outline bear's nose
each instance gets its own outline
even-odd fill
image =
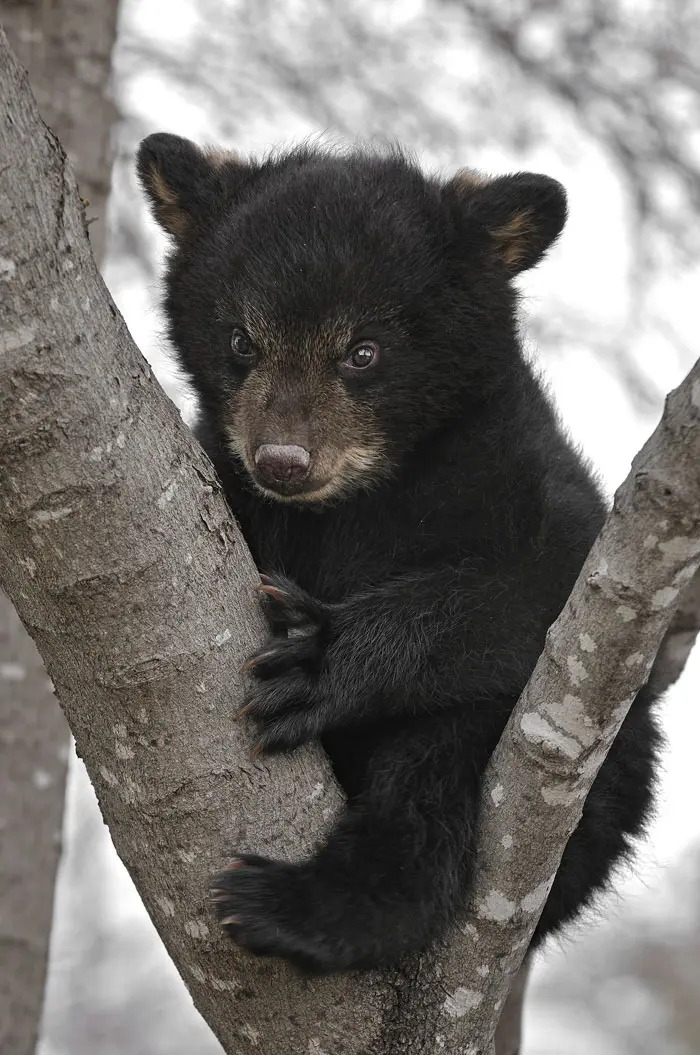
[[[293,485],[301,483],[309,473],[311,461],[310,453],[303,447],[295,445],[262,444],[255,452],[254,459],[257,470],[263,479],[271,485]]]

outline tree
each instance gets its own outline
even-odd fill
[[[0,798],[3,824],[0,875],[3,905],[0,923],[0,1047],[21,1055],[34,1052],[42,1004],[52,913],[55,874],[61,851],[61,829],[70,733],[35,647],[4,594],[0,593]],[[115,108],[106,92],[116,22],[117,0],[60,0],[49,5],[20,2],[2,4],[0,14],[19,59],[29,69],[43,117],[60,136],[79,174],[82,196],[90,201],[92,245],[99,260],[104,250],[105,209],[111,163],[110,134]],[[0,265],[0,288],[4,288],[4,274]]]
[[[200,1010],[228,1050],[377,1055],[488,1052],[511,977],[519,967],[563,850],[588,789],[669,625],[674,604],[700,565],[698,502],[700,366],[669,399],[663,422],[640,454],[519,703],[485,778],[479,860],[469,916],[432,950],[393,969],[308,982],[280,963],[251,960],[224,943],[204,905],[205,884],[226,846],[295,856],[309,849],[339,803],[321,752],[310,748],[282,760],[250,761],[244,732],[229,721],[240,692],[236,671],[263,631],[252,597],[254,568],[209,464],[140,359],[94,267],[69,166],[57,141],[40,123],[25,83],[0,37],[0,95],[5,113],[1,131],[7,190],[1,208],[9,295],[2,303],[0,402],[0,577],[42,652],[96,788],[114,840]]]

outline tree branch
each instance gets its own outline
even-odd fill
[[[579,820],[585,798],[640,687],[645,683],[683,590],[700,568],[700,360],[681,385],[668,396],[659,426],[633,461],[631,472],[615,495],[614,505],[559,618],[548,631],[545,648],[489,763],[482,792],[478,859],[466,928],[474,943],[474,955],[468,959],[454,954],[455,944],[446,948],[442,963],[446,986],[459,982],[452,998],[464,1010],[459,1038],[471,1044],[474,1055],[488,1051],[492,1033],[492,1008],[502,1007],[508,994],[508,980],[520,967],[569,838]]]
[[[203,903],[206,880],[230,850],[248,848],[290,858],[309,851],[341,800],[318,750],[305,750],[269,763],[249,762],[245,732],[230,720],[241,691],[236,669],[263,632],[252,598],[255,570],[222,498],[213,470],[140,358],[94,267],[85,239],[73,181],[60,147],[41,124],[26,87],[0,36],[0,148],[8,191],[0,206],[9,294],[0,304],[0,577],[40,647],[94,782],[116,845],[196,1003],[227,1050],[308,1055],[441,1055],[492,1052],[494,1029],[583,800],[666,630],[679,589],[698,568],[698,367],[668,402],[664,422],[639,456],[558,622],[489,767],[485,782],[480,853],[470,914],[431,950],[384,974],[372,972],[310,982],[293,975],[284,964],[248,958],[223,941]]]
[[[111,58],[115,40],[119,0],[51,0],[51,4],[21,0],[14,3],[0,3],[2,23],[18,61],[29,71],[33,93],[43,120],[59,136],[77,174],[81,196],[89,202],[90,239],[96,258],[102,260],[105,249],[107,196],[110,188],[113,154],[112,129],[119,114],[108,87],[111,75]]]

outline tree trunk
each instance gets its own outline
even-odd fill
[[[207,905],[207,881],[234,849],[251,849],[293,858],[309,850],[342,801],[320,749],[301,751],[289,758],[253,762],[245,729],[232,718],[242,696],[240,660],[262,642],[263,626],[253,590],[256,572],[208,462],[134,346],[95,268],[70,167],[57,140],[40,122],[24,77],[0,36],[0,155],[4,160],[0,223],[5,293],[0,300],[0,578],[41,651],[91,777],[114,843],[201,1011],[227,1050],[272,1052],[360,1052],[376,1034],[392,993],[371,975],[309,983],[280,963],[254,960],[237,951],[218,928]]]
[[[51,684],[36,649],[7,598],[0,593],[0,1052],[16,1055],[31,1055],[35,1048],[41,1012],[52,914],[54,878],[61,845],[63,793],[70,740],[66,723],[54,699]]]
[[[68,725],[52,694],[51,684],[36,649],[4,593],[0,592],[0,802],[2,806],[2,836],[0,843],[0,1050],[19,1055],[31,1055],[35,1048],[42,1006],[51,927],[55,876],[60,855],[64,792],[70,740]],[[5,2],[0,5],[0,19],[21,62],[29,71],[43,117],[61,139],[78,172],[83,196],[90,199],[90,212],[100,219],[91,226],[91,241],[99,259],[104,249],[105,211],[111,165],[110,134],[116,112],[106,90],[115,35],[118,0],[55,0],[51,2]],[[0,291],[5,276],[0,265]]]

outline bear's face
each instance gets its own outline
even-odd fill
[[[166,311],[170,335],[206,407],[259,491],[282,501],[323,502],[369,486],[391,472],[424,437],[485,396],[512,354],[513,306],[511,274],[535,262],[563,225],[565,206],[560,186],[544,177],[511,178],[494,196],[495,186],[465,172],[444,186],[427,179],[400,154],[337,156],[305,150],[257,165],[204,151],[174,136],[156,135],[142,143],[138,170],[159,221],[176,240],[167,275]]]

